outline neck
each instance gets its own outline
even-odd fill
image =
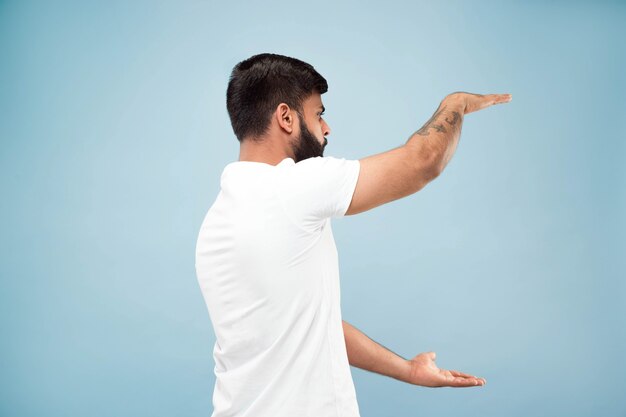
[[[289,154],[283,149],[277,149],[273,145],[271,141],[264,141],[257,143],[250,141],[243,141],[240,146],[239,161],[261,162],[272,165],[276,165],[286,158],[294,158],[294,156]]]

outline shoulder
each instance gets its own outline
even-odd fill
[[[358,160],[352,160],[341,157],[325,156],[319,156],[315,157],[308,158],[292,165],[293,169],[304,171],[319,169],[339,169],[360,163]]]

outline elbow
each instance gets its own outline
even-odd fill
[[[409,156],[409,160],[414,170],[414,178],[418,178],[424,185],[439,176],[443,170],[442,158],[439,151],[430,146],[425,142],[419,142],[418,146],[409,146],[410,151]]]
[[[424,142],[420,142],[417,146],[409,144],[404,146],[410,151],[408,152],[405,167],[411,172],[409,181],[403,182],[411,188],[405,194],[407,195],[412,194],[420,190],[433,180],[439,176],[442,171],[442,159],[437,151],[427,146]]]
[[[424,176],[426,177],[429,182],[436,178],[442,173],[443,169],[442,159],[438,155],[433,153],[431,157],[429,158],[427,163],[426,163],[424,168],[425,172]]]
[[[411,188],[407,193],[407,195],[412,194],[419,191],[425,187],[429,183],[439,176],[441,172],[438,165],[434,163],[429,163],[425,164],[421,164],[415,168],[412,178],[411,184]]]
[[[443,167],[438,163],[434,163],[431,167],[430,171],[430,175],[429,180],[431,181],[437,178],[443,171]]]

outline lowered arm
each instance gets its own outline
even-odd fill
[[[404,382],[408,382],[411,367],[408,361],[371,339],[366,335],[344,320],[342,321],[348,357],[350,365],[354,366],[361,369],[391,377]]]

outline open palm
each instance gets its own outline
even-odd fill
[[[434,362],[436,357],[435,352],[425,352],[417,355],[408,362],[411,364],[410,378],[408,382],[412,384],[428,387],[463,387],[482,386],[486,383],[485,379],[470,375],[454,370],[449,370],[439,369]]]

